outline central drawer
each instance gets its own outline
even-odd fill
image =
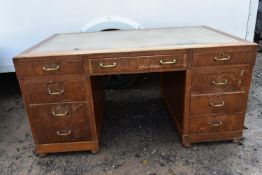
[[[58,78],[50,77],[52,78],[44,79],[26,80],[24,81],[24,85],[27,95],[27,99],[29,104],[46,103],[64,102],[75,101],[86,101],[86,83],[85,78],[77,77],[79,78],[72,79],[62,78]]]
[[[109,58],[105,58],[89,59],[89,71],[91,75],[115,74],[120,73],[128,73],[132,72],[136,73],[143,72],[167,71],[179,69],[179,70],[187,68],[186,67],[186,62],[188,57],[187,54],[181,54],[179,55],[159,55],[147,56],[127,57]]]
[[[47,143],[58,143],[78,141],[84,141],[92,139],[91,134],[89,114],[87,107],[87,104],[83,102],[84,103],[61,103],[41,105],[31,105],[29,110],[30,114],[30,120],[31,126],[33,131],[36,144]]]

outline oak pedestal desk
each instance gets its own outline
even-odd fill
[[[78,151],[89,150],[95,153],[99,151],[99,140],[103,113],[104,99],[103,75],[159,72],[161,76],[161,93],[170,111],[179,136],[183,145],[188,147],[192,143],[209,141],[228,140],[238,141],[242,137],[244,120],[253,68],[256,57],[257,44],[255,44],[205,26],[189,27],[158,29],[88,33],[80,33],[58,34],[51,37],[15,57],[14,62],[31,128],[37,154],[42,155],[55,152]]]

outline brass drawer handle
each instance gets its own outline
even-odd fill
[[[48,91],[49,95],[59,95],[64,93],[64,90],[62,89],[63,90],[52,92],[49,88]]]
[[[219,86],[222,85],[226,85],[228,82],[228,80],[224,80],[221,82],[212,81],[212,84],[215,85]]]
[[[62,117],[67,115],[68,113],[68,111],[66,111],[62,113],[57,113],[54,111],[53,110],[52,115],[55,117]]]
[[[213,107],[223,107],[225,105],[224,101],[218,104],[215,104],[211,102],[210,105]]]
[[[166,61],[160,60],[160,64],[162,65],[175,64],[176,63],[176,59],[171,60],[173,61]]]
[[[118,66],[117,65],[117,63],[115,61],[113,64],[103,65],[105,64],[101,63],[98,65],[102,68],[110,68]]]
[[[225,61],[230,60],[230,56],[224,57],[224,56],[220,58],[216,57],[214,57],[214,60],[217,61]]]
[[[42,69],[45,71],[55,71],[60,69],[60,66],[56,66],[54,67],[43,67]]]
[[[67,136],[71,134],[71,130],[70,129],[68,130],[64,130],[58,131],[55,133],[59,136]]]
[[[208,122],[208,125],[214,127],[218,127],[222,125],[222,121],[218,121],[220,122]]]

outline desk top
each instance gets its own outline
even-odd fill
[[[174,28],[152,29],[139,30],[119,31],[98,32],[90,33],[77,33],[57,34],[38,44],[19,55],[16,57],[52,56],[59,55],[71,55],[86,54],[105,53],[128,52],[141,51],[164,50],[190,48],[210,47],[239,45],[252,45],[252,43],[222,32],[203,26],[197,27],[184,27]]]

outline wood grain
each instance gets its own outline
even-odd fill
[[[191,103],[190,112],[192,116],[198,115],[217,114],[234,113],[238,112],[239,113],[243,112],[243,109],[245,101],[245,97],[244,93],[233,93],[228,94],[222,93],[224,94],[212,94],[193,96],[191,98]],[[215,105],[219,105],[221,104],[223,103],[225,104],[220,107],[215,107]],[[213,104],[214,106],[211,105]]]
[[[90,140],[91,138],[90,125],[89,121],[88,108],[86,103],[55,103],[57,104],[35,105],[31,105],[29,114],[31,125],[32,130],[34,134],[35,144],[55,143],[72,142]],[[54,116],[54,112],[56,114],[67,114],[63,116]]]
[[[96,141],[84,141],[82,142],[73,142],[61,143],[43,144],[36,145],[36,152],[40,154],[44,154],[60,152],[64,152],[81,151],[88,151],[86,150],[98,151],[99,149],[99,143]]]
[[[219,66],[231,64],[249,64],[253,58],[256,53],[255,52],[245,51],[222,51],[220,52],[201,53],[197,53],[193,54],[193,57],[192,66]],[[221,61],[215,60],[215,58],[219,59],[224,58],[230,58],[229,60]],[[224,56],[222,55],[223,53],[224,55]]]
[[[186,68],[187,56],[186,54],[178,55],[173,54],[175,55],[160,55],[148,56],[126,57],[109,58],[97,59],[89,59],[89,66],[88,70],[89,70],[91,75],[102,75],[115,74],[132,73],[154,72],[178,70],[178,68],[184,69]]]
[[[44,103],[66,102],[75,101],[86,101],[87,96],[86,95],[87,93],[85,87],[85,79],[81,77],[78,77],[74,79],[56,78],[52,78],[50,77],[45,79],[41,79],[25,80],[23,83],[27,96],[26,101],[31,104]],[[61,93],[59,94],[53,94],[55,93]]]
[[[243,120],[242,114],[230,114],[226,115],[214,115],[202,116],[194,117],[190,118],[189,123],[189,133],[192,134],[210,133],[221,132],[235,131],[242,130],[243,128],[244,121]]]
[[[66,57],[63,61],[55,61],[55,57],[54,60],[50,61],[38,62],[22,62],[15,64],[16,72],[20,79],[21,78],[25,77],[44,76],[62,75],[73,74],[82,74],[83,72],[82,59],[68,60],[65,61]],[[45,68],[48,69],[57,68],[57,70],[44,70]]]
[[[244,92],[249,87],[247,87],[249,71],[248,67],[240,69],[230,69],[214,70],[211,72],[207,72],[203,74],[202,72],[194,72],[193,76],[192,77],[192,94],[203,94],[208,93],[229,92],[240,92],[238,91]]]

